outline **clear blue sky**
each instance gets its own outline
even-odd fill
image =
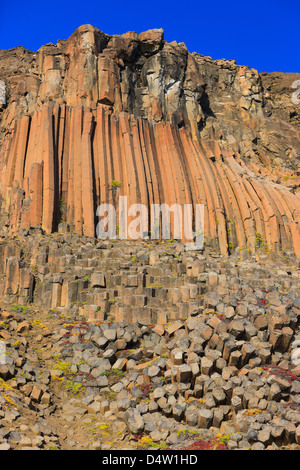
[[[190,52],[194,51],[218,59],[223,58],[236,60],[238,64],[256,68],[259,72],[266,71],[300,72],[300,0],[266,0],[238,1],[202,0],[160,1],[156,0],[140,1],[123,0],[74,1],[0,0],[0,49],[8,49],[20,45],[35,51],[44,44],[50,42],[56,43],[57,39],[67,39],[77,27],[83,24],[91,24],[108,34],[120,34],[130,31],[140,32],[153,28],[163,28],[165,32],[165,40],[172,41],[185,42]]]

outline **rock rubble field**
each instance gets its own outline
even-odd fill
[[[17,286],[14,294],[5,293],[2,298],[0,317],[1,362],[0,367],[0,450],[90,449],[94,450],[147,449],[268,449],[300,449],[300,330],[299,261],[276,257],[261,250],[254,254],[244,251],[225,258],[208,248],[200,252],[185,252],[183,244],[172,241],[158,243],[104,242],[66,234],[54,234],[50,236],[27,234],[14,242],[14,250],[20,257],[5,257],[7,246],[3,239],[1,247],[2,261],[7,267],[13,260],[19,260],[21,279],[26,269],[31,273],[32,301],[23,302],[23,287],[6,271],[2,285]],[[50,306],[58,285],[63,286],[72,282],[78,285],[77,297],[71,304]],[[37,246],[47,254],[42,263],[36,266],[34,255]],[[101,253],[101,267],[88,268],[96,252]],[[86,302],[97,297],[107,299],[101,308]],[[128,286],[128,280],[138,280],[141,275],[142,285]],[[68,253],[68,265],[63,266],[61,252]],[[46,293],[50,300],[47,308],[41,309],[39,302],[45,303]],[[125,285],[117,282],[118,276],[126,280]],[[69,269],[74,273],[71,282]],[[143,308],[148,313],[142,317]],[[57,278],[60,269],[60,284]]]

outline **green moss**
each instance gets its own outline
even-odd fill
[[[11,304],[10,309],[10,310],[15,311],[19,311],[23,313],[24,314],[25,314],[29,313],[30,309],[28,306],[25,306],[17,304]]]
[[[57,358],[56,365],[55,363],[54,369],[56,369],[62,372],[66,375],[70,375],[71,376],[76,374],[71,370],[71,368],[72,364],[69,362],[63,362],[58,359]]]
[[[187,436],[187,435],[191,436],[195,436],[198,435],[198,432],[193,430],[185,429],[181,430],[180,429],[177,433],[178,438],[179,437],[183,435],[183,436]]]
[[[83,387],[84,386],[80,383],[74,383],[73,381],[69,380],[67,380],[65,384],[65,388],[69,390],[72,393],[76,395],[79,394]]]
[[[99,375],[106,376],[115,375],[120,376],[124,376],[124,372],[118,369],[112,369],[108,371],[104,371]]]

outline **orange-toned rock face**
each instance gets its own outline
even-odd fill
[[[57,230],[60,222],[66,222],[74,232],[94,237],[97,222],[96,209],[101,202],[115,204],[119,195],[127,196],[129,205],[141,203],[150,208],[151,204],[204,204],[205,238],[225,255],[236,248],[253,250],[262,245],[275,252],[282,250],[300,256],[300,203],[299,190],[300,130],[299,107],[292,102],[293,82],[300,79],[300,74],[263,74],[230,61],[212,59],[195,53],[190,54],[183,43],[167,43],[160,28],[139,34],[132,32],[119,36],[109,36],[89,25],[82,25],[68,39],[45,45],[36,53],[20,48],[0,52],[0,79],[3,83],[0,99],[0,189],[1,231],[14,234],[31,226],[41,226],[46,233]],[[112,181],[119,182],[118,188],[113,190]],[[5,88],[6,104],[1,97]]]

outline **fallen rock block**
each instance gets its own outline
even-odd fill
[[[142,432],[144,430],[145,422],[143,418],[139,412],[134,408],[130,408],[124,412],[124,420],[126,424],[129,431],[133,434],[138,434]]]

